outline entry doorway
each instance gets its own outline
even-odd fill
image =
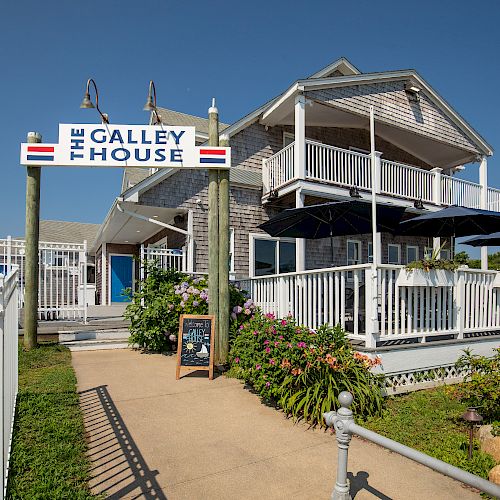
[[[134,266],[133,257],[130,255],[116,255],[110,254],[110,303],[130,302],[130,297],[124,295],[124,290],[133,287],[134,277]]]

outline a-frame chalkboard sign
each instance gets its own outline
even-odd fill
[[[180,379],[180,373],[181,369],[188,369],[192,371],[201,370],[208,370],[209,374],[209,379],[213,380],[214,352],[214,341],[215,319],[215,315],[180,315],[177,355],[176,380]]]

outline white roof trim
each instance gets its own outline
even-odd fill
[[[341,58],[315,73],[308,78],[312,79],[317,78],[322,78],[334,71],[338,69],[340,71],[345,70],[342,72],[353,75],[360,74],[362,73],[345,58],[341,56]]]

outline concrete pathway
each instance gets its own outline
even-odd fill
[[[109,498],[128,498],[205,500],[218,499],[329,499],[334,484],[336,467],[336,440],[330,433],[295,424],[274,409],[261,404],[257,396],[245,389],[239,381],[220,377],[210,382],[204,373],[185,376],[180,381],[175,381],[175,357],[145,354],[130,350],[101,351],[73,352],[73,364],[76,371],[89,444],[89,455],[93,464],[91,486],[95,493],[105,492]],[[461,484],[370,443],[354,438],[350,448],[349,469],[356,500],[371,498],[388,499],[479,499],[479,495],[465,488]]]

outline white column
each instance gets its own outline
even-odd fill
[[[305,126],[305,106],[306,100],[304,95],[301,94],[296,96],[295,101],[295,125],[294,166],[295,176],[299,179],[305,179],[306,173]]]
[[[436,205],[441,205],[442,201],[441,192],[441,185],[442,169],[438,167],[431,169],[431,171],[434,175],[433,192],[433,200]]]
[[[380,262],[381,240],[377,228],[376,196],[377,182],[377,177],[380,177],[380,170],[377,171],[377,158],[375,146],[375,130],[374,107],[370,105],[370,139],[371,161],[372,189],[371,211],[372,219],[372,233],[373,261],[370,270],[370,280],[366,279],[366,286],[365,286],[367,301],[370,300],[370,304],[366,306],[366,322],[365,343],[366,347],[376,347],[376,338],[379,333],[378,304],[378,266]]]
[[[194,250],[194,237],[193,230],[194,224],[193,220],[194,212],[191,210],[188,211],[187,230],[188,234],[187,235],[187,254],[185,258],[187,259],[187,272],[194,273],[194,263],[195,259]]]
[[[488,204],[488,197],[487,192],[488,188],[487,175],[487,156],[482,156],[479,170],[479,174],[481,189],[481,204],[480,208],[485,209],[489,209]],[[488,270],[488,247],[484,245],[481,249],[481,270]]]
[[[296,238],[296,271],[305,271],[305,245],[306,241],[302,238]],[[295,204],[296,208],[304,208],[304,198],[305,198],[300,189],[295,192],[296,196],[296,202]]]
[[[101,305],[107,305],[108,302],[107,297],[107,256],[106,243],[103,241],[101,249]]]

